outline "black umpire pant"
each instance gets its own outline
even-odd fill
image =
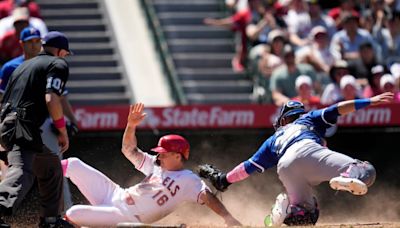
[[[51,217],[60,215],[62,204],[63,174],[59,157],[51,152],[47,147],[43,145],[40,150],[29,149],[15,145],[8,153],[8,159],[9,167],[4,180],[0,182],[0,210],[3,215],[12,215],[19,207],[21,203],[32,186],[36,176],[38,184],[40,197],[41,213],[41,217]]]

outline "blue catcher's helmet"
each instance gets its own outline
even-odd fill
[[[304,104],[298,101],[291,100],[289,101],[281,107],[279,114],[275,121],[274,126],[275,129],[278,129],[281,125],[280,123],[282,119],[283,118],[294,115],[298,114],[302,114],[306,112],[304,106]]]

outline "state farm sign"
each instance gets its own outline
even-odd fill
[[[372,108],[358,110],[357,112],[351,113],[344,116],[341,116],[338,120],[338,124],[341,125],[355,124],[360,125],[369,125],[367,126],[376,125],[387,125],[391,124],[392,120],[392,111],[390,108],[386,107],[370,107]],[[400,118],[400,115],[396,117]]]
[[[163,107],[150,107],[145,109],[147,116],[139,127],[143,129],[157,129],[161,130],[172,129],[215,129],[238,128],[272,128],[272,123],[277,114],[278,108],[272,105],[197,105],[185,106]],[[74,107],[76,117],[82,130],[123,130],[126,124],[126,120],[129,110],[129,106],[125,105],[117,105],[115,106],[96,106]],[[356,126],[400,126],[400,105],[396,104],[389,104],[391,105],[369,107],[339,118],[338,121],[339,126],[349,127]]]
[[[183,107],[175,107],[160,109],[146,109],[147,117],[142,126],[142,127],[159,128],[200,128],[204,127],[209,128],[217,128],[252,127],[255,122],[255,114],[254,110],[229,108],[217,106],[212,106],[210,107],[195,107],[191,108]]]
[[[74,112],[75,116],[81,128],[86,129],[114,129],[119,127],[118,123],[120,118],[120,116],[118,112],[103,111],[94,111],[89,108],[90,109],[82,108],[78,108],[74,110]]]

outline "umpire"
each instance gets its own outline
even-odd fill
[[[0,216],[12,215],[17,209],[33,183],[34,175],[37,179],[39,187],[41,211],[39,227],[74,227],[61,218],[62,201],[63,175],[59,157],[51,152],[42,142],[40,127],[49,115],[60,132],[58,136],[58,141],[61,148],[61,152],[65,152],[70,146],[60,99],[69,75],[69,66],[63,58],[70,54],[68,40],[65,35],[59,32],[54,31],[49,33],[42,39],[43,50],[38,56],[23,63],[13,72],[3,97],[0,115],[1,120],[0,129],[0,139],[2,146],[9,150],[8,155],[9,169],[4,180],[0,184]],[[4,221],[0,219],[0,227],[9,227]],[[33,169],[33,173],[25,171]]]

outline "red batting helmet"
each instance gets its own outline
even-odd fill
[[[165,135],[159,139],[157,147],[153,148],[152,151],[159,153],[176,152],[182,154],[183,158],[184,157],[187,161],[189,157],[190,146],[187,140],[181,136],[179,135]]]

